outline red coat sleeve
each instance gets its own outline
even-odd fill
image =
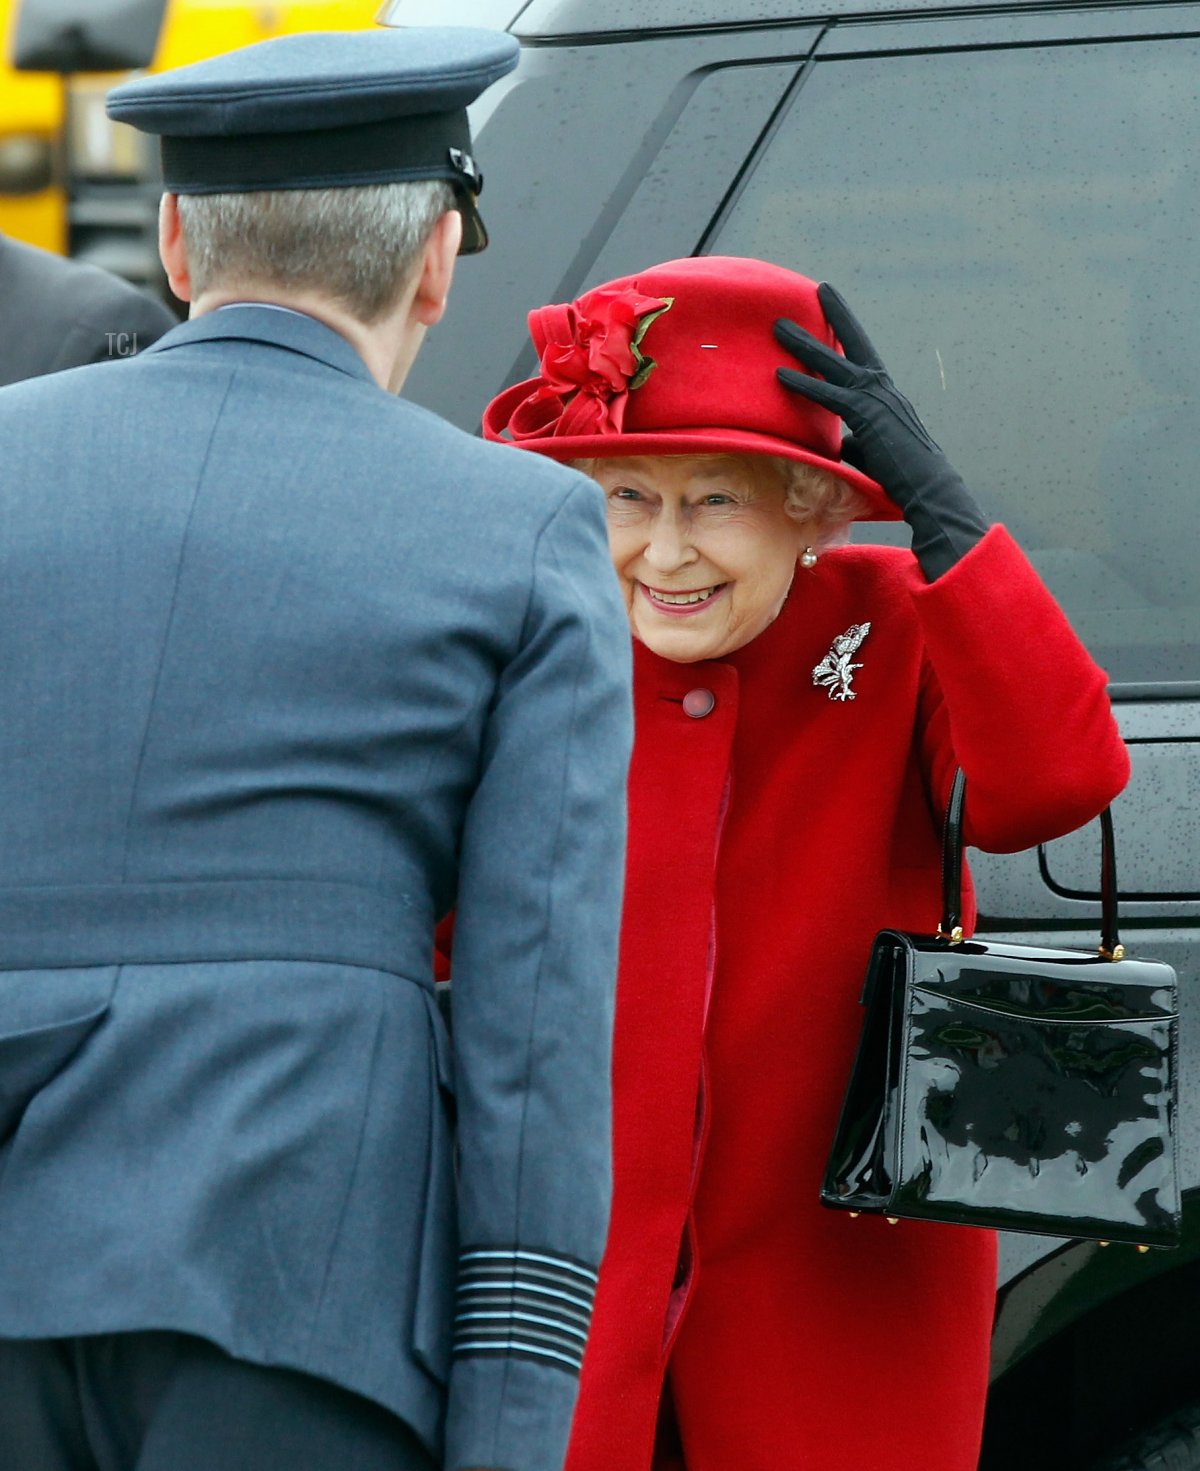
[[[451,962],[455,912],[451,910],[435,928],[434,947],[434,980],[439,983],[448,982],[451,978]]]
[[[930,585],[914,569],[913,599],[921,625],[927,657],[922,694],[922,737],[932,796],[942,811],[956,764],[967,776],[967,840],[973,845],[994,852],[1017,851],[1065,834],[1095,818],[1125,786],[1130,772],[1128,756],[1111,711],[1105,673],[1093,661],[1036,571],[1004,528],[995,525],[959,563]]]

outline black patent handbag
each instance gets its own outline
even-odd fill
[[[934,937],[884,930],[876,938],[863,991],[864,1024],[821,1192],[822,1204],[842,1210],[1049,1235],[1170,1247],[1179,1241],[1181,1224],[1176,1152],[1178,1019],[1176,972],[1165,963],[1128,957],[1119,943],[1115,857],[1111,813],[1102,814],[1102,936],[1098,952],[966,939],[960,926],[965,778],[960,769],[953,783],[943,838],[943,923]]]

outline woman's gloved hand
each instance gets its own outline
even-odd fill
[[[914,409],[898,389],[854,315],[834,287],[821,282],[817,294],[828,321],[845,352],[844,357],[789,320],[781,317],[775,324],[776,339],[810,371],[823,375],[818,379],[789,368],[779,368],[776,375],[786,388],[838,414],[851,432],[842,444],[843,458],[878,482],[900,510],[913,531],[913,551],[930,582],[953,566],[983,536],[988,524],[963,482],[924,427]]]

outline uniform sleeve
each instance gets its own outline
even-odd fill
[[[1105,672],[1094,663],[1038,574],[1003,527],[995,526],[936,582],[913,589],[927,654],[922,693],[924,753],[934,802],[943,811],[956,764],[967,776],[967,842],[991,852],[1018,851],[1069,832],[1096,817],[1120,792],[1129,778],[1129,759],[1111,711]]]
[[[446,1471],[477,1467],[519,1471],[558,1471],[565,1454],[610,1204],[611,1043],[625,836],[625,785],[632,738],[629,627],[608,554],[602,502],[595,486],[581,481],[543,531],[536,550],[531,595],[520,651],[503,675],[490,719],[480,780],[469,810],[461,854],[454,934],[454,1039],[458,1106],[460,1265],[447,1426]]]

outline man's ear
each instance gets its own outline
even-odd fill
[[[191,301],[191,283],[178,206],[178,197],[172,193],[166,193],[161,197],[159,215],[159,254],[172,292],[181,301]]]
[[[426,327],[435,326],[444,313],[463,232],[462,217],[456,209],[443,214],[436,223],[424,249],[412,311],[416,320]]]

